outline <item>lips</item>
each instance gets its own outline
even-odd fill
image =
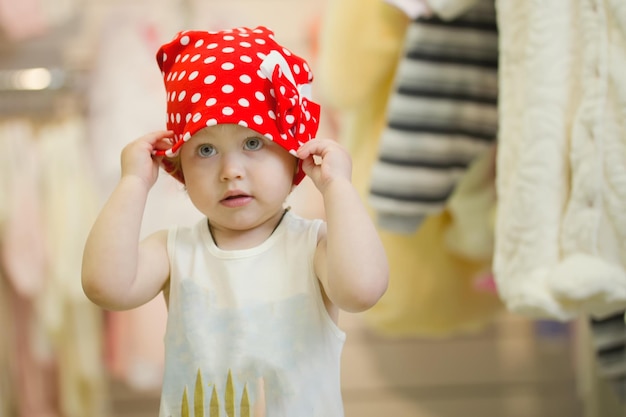
[[[237,190],[228,191],[220,201],[221,204],[227,207],[231,207],[231,208],[244,206],[245,205],[252,201],[253,197],[241,191]]]

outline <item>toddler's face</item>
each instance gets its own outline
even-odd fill
[[[202,129],[190,138],[181,149],[180,160],[187,190],[194,205],[209,218],[213,227],[222,227],[234,230],[245,230],[256,227],[282,211],[284,201],[291,191],[297,163],[297,159],[277,144],[251,129],[234,124],[223,124]]]

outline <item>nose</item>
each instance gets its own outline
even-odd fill
[[[227,152],[222,155],[221,162],[220,179],[223,181],[227,181],[237,179],[242,179],[244,176],[245,170],[243,162],[241,157],[238,153],[232,152]]]

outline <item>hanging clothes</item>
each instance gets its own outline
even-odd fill
[[[496,215],[494,271],[499,293],[511,311],[529,316],[567,320],[585,312],[599,317],[626,308],[626,142],[626,3],[622,0],[605,0],[533,2],[518,2],[499,0],[497,4],[500,39],[500,59],[499,136],[497,174],[498,210]]]
[[[573,352],[575,355],[576,385],[578,396],[582,401],[580,415],[584,417],[624,417],[626,409],[626,405],[619,391],[619,382],[614,372],[608,373],[613,366],[608,366],[606,361],[598,356],[598,347],[605,346],[616,341],[614,330],[624,325],[615,322],[611,319],[605,323],[601,323],[600,328],[593,330],[593,321],[587,317],[581,317],[571,322],[575,327],[573,332],[575,348]],[[621,359],[612,357],[618,361],[612,363],[616,369],[625,362],[623,355]]]
[[[60,410],[58,402],[58,383],[54,347],[40,319],[35,302],[45,287],[48,259],[42,237],[43,224],[39,194],[39,155],[35,142],[36,133],[33,125],[26,118],[3,121],[0,125],[0,141],[4,150],[0,155],[0,218],[0,295],[2,302],[2,327],[6,343],[0,344],[0,374],[0,411],[5,415],[42,417],[59,414]]]
[[[394,75],[402,49],[402,41],[409,19],[402,11],[380,0],[342,0],[328,2],[320,27],[319,53],[316,70],[316,91],[323,106],[337,113],[339,128],[337,140],[348,148],[353,157],[353,183],[363,197],[367,194],[371,165],[374,160],[380,133],[384,123],[385,108],[390,93]]]
[[[162,79],[155,60],[157,48],[172,37],[181,21],[174,1],[162,0],[149,13],[133,4],[121,3],[110,9],[109,14],[103,17],[101,29],[97,37],[98,49],[94,51],[92,81],[88,97],[91,111],[88,123],[88,151],[96,179],[98,196],[102,205],[119,180],[119,158],[124,145],[148,132],[165,128],[166,102]],[[157,297],[148,303],[130,311],[106,312],[105,331],[107,367],[112,377],[140,390],[157,390],[162,383],[164,350],[163,342],[167,312],[163,297]],[[192,223],[199,219],[200,213],[194,208],[181,184],[168,175],[160,175],[149,196],[141,232],[144,237],[157,230],[166,228],[174,220]]]
[[[46,32],[48,27],[40,2],[36,0],[12,1],[14,0],[0,0],[0,28],[12,39],[21,40],[40,35]]]
[[[493,213],[496,205],[495,186],[495,150],[493,147],[471,163],[450,199],[450,205],[439,214],[427,216],[420,228],[412,234],[398,234],[384,230],[379,231],[383,244],[394,249],[388,252],[390,267],[390,283],[386,292],[376,305],[364,314],[366,323],[379,334],[391,337],[444,337],[480,330],[503,310],[503,306],[496,292],[484,285],[482,281],[490,277],[493,248]]]
[[[492,249],[493,224],[489,222],[493,215],[495,200],[493,189],[493,156],[486,149],[477,161],[475,172],[463,188],[453,209],[434,215],[424,223],[424,228],[409,234],[378,229],[390,261],[390,281],[388,290],[378,304],[364,315],[367,325],[378,333],[392,337],[407,336],[441,337],[479,329],[492,320],[503,308],[495,292],[483,287],[480,281],[492,274],[490,268]],[[372,166],[376,159],[380,136],[385,124],[385,110],[392,87],[396,68],[401,56],[405,34],[411,19],[403,10],[382,0],[344,0],[330,3],[322,22],[317,77],[322,103],[336,110],[339,116],[339,140],[348,146],[353,158],[353,181],[363,198],[367,198]],[[467,247],[468,239],[460,240],[458,246],[448,247],[448,242],[469,230],[475,231],[480,227],[486,227],[479,233],[481,249],[473,251]],[[449,2],[440,5],[445,16],[462,9]],[[474,223],[462,213],[481,213],[480,222]],[[487,197],[481,203],[483,208],[475,210],[484,193]],[[478,189],[475,198],[470,195]]]
[[[79,0],[22,0],[18,1],[12,0],[0,0],[0,30],[12,40],[20,41],[44,35],[57,27],[66,23],[77,15],[83,2]]]
[[[35,301],[38,318],[54,348],[58,372],[59,394],[59,407],[64,417],[80,417],[84,416],[103,417],[106,412],[105,406],[107,398],[105,369],[102,362],[102,319],[101,310],[87,299],[81,285],[82,253],[87,236],[97,214],[97,202],[94,185],[85,151],[86,138],[84,122],[81,115],[77,114],[39,127],[36,143],[41,159],[41,177],[40,182],[42,211],[45,215],[42,236],[48,256],[47,275],[43,290]]]
[[[613,391],[619,401],[626,406],[626,316],[624,311],[620,311],[607,317],[590,319],[591,339],[596,356],[599,377],[604,379]]]
[[[2,227],[0,238],[0,260],[4,273],[17,293],[27,299],[32,299],[41,293],[46,278],[47,256],[46,249],[42,238],[43,220],[40,191],[40,167],[41,161],[35,143],[36,134],[34,125],[26,119],[18,119],[4,122],[0,131],[3,138],[2,143],[5,150],[6,160],[2,165],[6,171],[2,181],[6,184],[6,197],[0,210]]]
[[[381,228],[400,233],[413,233],[428,214],[440,212],[471,161],[484,151],[495,141],[497,132],[498,60],[498,41],[494,0],[480,0],[454,19],[444,20],[437,15],[421,16],[413,21],[406,32],[403,55],[396,72],[393,91],[387,107],[386,124],[381,135],[377,159],[372,169],[369,200],[377,215],[377,221]]]

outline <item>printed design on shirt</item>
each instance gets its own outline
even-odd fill
[[[259,390],[259,394],[256,406],[251,410],[248,392],[248,384],[245,384],[242,391],[238,409],[240,414],[236,414],[236,394],[232,376],[232,372],[229,368],[223,400],[224,408],[226,415],[222,416],[221,411],[221,406],[222,402],[217,391],[216,384],[208,383],[206,387],[212,387],[209,403],[209,414],[205,415],[205,386],[203,382],[201,369],[198,369],[195,384],[193,398],[193,415],[191,409],[187,386],[185,386],[181,400],[180,417],[265,417],[263,379],[260,380]]]

